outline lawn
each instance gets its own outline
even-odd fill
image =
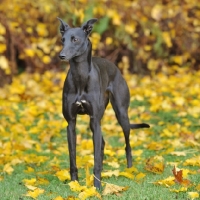
[[[67,124],[63,118],[61,106],[62,88],[66,73],[45,72],[42,76],[38,74],[22,74],[14,78],[12,84],[0,89],[0,158],[0,200],[23,200],[34,199],[43,200],[98,199],[116,199],[157,200],[173,199],[180,200],[199,199],[200,187],[200,72],[190,72],[189,70],[180,68],[176,74],[167,75],[163,72],[158,74],[149,76],[125,75],[131,94],[131,100],[129,114],[131,122],[136,123],[142,122],[151,124],[151,129],[132,130],[130,136],[132,151],[134,159],[132,168],[127,169],[125,156],[123,132],[118,124],[110,103],[102,120],[102,131],[106,142],[104,164],[102,175],[102,190],[97,191],[92,187],[93,177],[92,173],[93,165],[93,154],[92,135],[88,125],[89,116],[78,116],[77,123],[77,163],[79,170],[79,182],[70,182],[69,171],[69,164],[66,131]]]

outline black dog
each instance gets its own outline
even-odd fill
[[[70,170],[71,180],[78,180],[78,171],[76,165],[76,131],[75,133],[76,118],[77,114],[86,114],[90,116],[90,127],[93,134],[94,156],[94,186],[100,189],[101,185],[100,181],[101,179],[102,164],[104,155],[104,147],[105,143],[102,136],[100,123],[107,105],[110,100],[118,121],[122,128],[124,133],[126,146],[127,167],[131,167],[132,163],[131,146],[130,148],[129,139],[130,129],[143,128],[149,128],[149,124],[130,124],[127,112],[128,111],[130,95],[128,87],[118,68],[112,63],[105,59],[96,57],[92,57],[91,53],[92,49],[91,43],[88,37],[97,19],[92,19],[83,24],[81,27],[76,28],[72,28],[62,20],[58,18],[61,22],[60,31],[62,35],[63,48],[59,56],[61,60],[69,61],[70,65],[70,69],[64,84],[63,93],[63,114],[68,123],[67,132],[68,144],[70,160]]]

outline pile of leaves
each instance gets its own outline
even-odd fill
[[[150,129],[132,131],[130,138],[134,159],[133,167],[128,169],[126,167],[123,132],[118,124],[110,104],[109,104],[102,122],[102,130],[106,143],[104,165],[102,176],[102,191],[97,191],[93,186],[93,148],[92,135],[88,125],[90,120],[87,115],[77,117],[77,163],[79,170],[79,181],[70,182],[68,152],[66,136],[66,123],[61,114],[62,87],[67,72],[57,73],[53,71],[45,72],[42,76],[38,73],[30,74],[22,74],[14,78],[12,84],[0,89],[0,131],[1,135],[0,148],[0,199],[52,199],[56,200],[97,198],[110,199],[117,199],[119,195],[123,199],[155,199],[159,196],[163,199],[192,199],[199,198],[200,186],[200,158],[199,154],[200,144],[199,118],[200,114],[199,102],[200,96],[200,72],[190,72],[189,70],[180,68],[179,73],[172,75],[167,75],[160,73],[154,76],[147,76],[141,77],[127,74],[125,77],[130,88],[131,100],[129,115],[132,122],[144,122],[152,124]]]
[[[67,1],[63,0],[59,1],[52,0],[34,1],[25,0],[22,2],[18,0],[2,0],[0,7],[0,80],[1,78],[0,86],[11,81],[13,75],[25,70],[29,72],[43,72],[48,69],[53,68],[58,68],[60,65],[57,55],[61,48],[60,38],[58,30],[59,23],[56,17],[59,16],[72,26],[80,26],[84,21],[94,17],[99,19],[94,28],[91,38],[93,44],[94,54],[105,57],[118,64],[120,68],[124,68],[124,64],[128,63],[129,71],[133,72],[146,74],[150,71],[157,72],[161,69],[170,70],[182,67],[186,67],[199,70],[200,62],[199,56],[200,52],[200,38],[199,34],[200,30],[200,3],[198,0],[172,1],[168,0],[158,1],[154,0],[150,1],[146,0],[122,1],[89,1],[85,0],[75,1]]]

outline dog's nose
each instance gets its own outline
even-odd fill
[[[60,53],[59,57],[62,61],[63,60],[65,59],[65,55],[61,54]]]

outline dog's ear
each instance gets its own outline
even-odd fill
[[[60,22],[60,33],[63,35],[65,31],[69,28],[71,27],[61,19],[57,17],[57,18]]]
[[[84,23],[81,27],[86,34],[89,35],[92,30],[93,26],[93,24],[98,20],[95,18],[93,19],[91,19]]]

